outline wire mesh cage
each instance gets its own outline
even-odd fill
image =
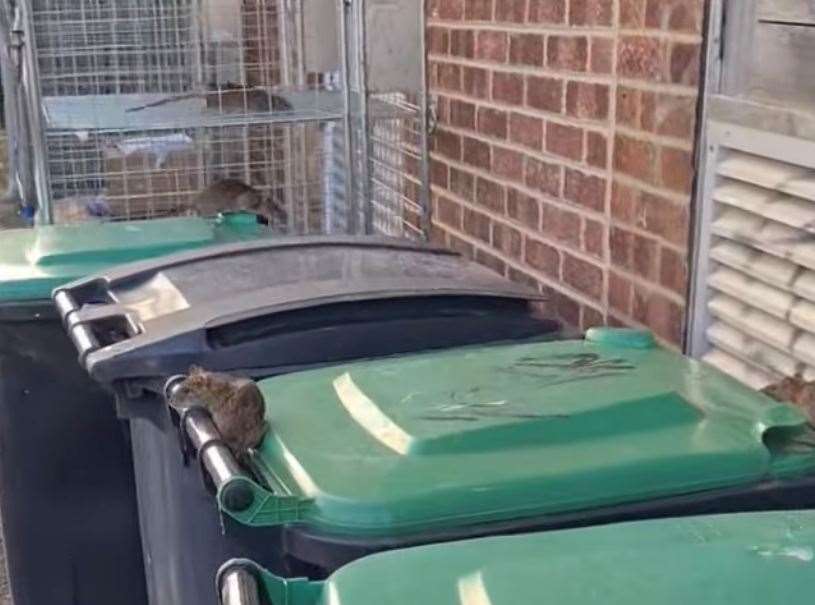
[[[24,93],[31,120],[32,163],[41,221],[63,223],[90,220],[126,220],[244,210],[256,212],[282,231],[293,233],[379,233],[421,238],[427,225],[427,155],[422,2],[418,0],[338,0],[326,10],[326,0],[19,0],[17,20],[25,25]],[[370,30],[382,37],[383,18],[410,35],[392,36],[387,49],[367,35]],[[380,73],[402,74],[384,82]]]

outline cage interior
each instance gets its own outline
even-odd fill
[[[65,223],[93,220],[133,220],[176,215],[251,210],[282,231],[293,233],[376,232],[399,236],[422,236],[423,145],[420,97],[414,85],[369,91],[364,67],[364,30],[352,16],[343,22],[342,3],[308,0],[29,0],[34,34],[48,173],[46,177],[54,222]]]

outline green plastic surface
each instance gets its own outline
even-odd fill
[[[30,229],[0,231],[0,303],[9,302],[37,301],[50,298],[52,289],[107,268],[112,265],[148,259],[172,253],[211,245],[259,238],[271,233],[258,225],[255,220],[247,221],[240,215],[232,215],[213,220],[190,217],[124,223],[93,223],[63,226],[42,226]]]
[[[521,536],[483,539],[397,551],[371,556],[339,570],[324,583],[282,580],[261,571],[260,576],[271,605],[649,605],[770,605],[807,602],[815,591],[815,511],[788,513],[767,513],[661,520]]]
[[[463,349],[353,364],[279,377],[261,382],[270,430],[252,461],[268,488],[267,510],[262,504],[231,516],[248,525],[274,525],[280,497],[291,511],[292,498],[303,501],[296,517],[320,531],[349,536],[389,536],[446,529],[478,523],[524,519],[733,486],[751,485],[766,479],[797,476],[815,470],[815,446],[804,414],[799,409],[771,401],[707,366],[644,342],[642,333],[592,331],[587,340]]]

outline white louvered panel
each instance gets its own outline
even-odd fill
[[[787,322],[780,320],[736,299],[723,294],[715,294],[708,303],[709,310],[712,316],[723,321],[756,339],[776,349],[792,353],[794,347],[800,331]]]
[[[730,207],[724,207],[712,226],[712,233],[717,236],[736,241],[750,246],[780,258],[789,260],[815,271],[815,238],[808,237],[800,231],[762,217]]]
[[[710,253],[711,259],[726,266],[751,275],[770,285],[785,290],[815,303],[815,271],[808,270],[796,264],[732,241],[722,240],[713,245]]]
[[[725,267],[721,267],[712,273],[709,279],[709,285],[713,288],[749,305],[757,308],[783,321],[788,321],[798,328],[815,334],[815,304],[794,295],[784,289],[771,286],[740,271],[735,271]]]
[[[782,320],[786,319],[791,313],[796,303],[799,299],[786,291],[769,285],[750,277],[743,273],[722,267],[713,272],[709,279],[709,284],[712,288],[725,293],[737,300],[744,301]]]
[[[750,337],[743,332],[722,322],[716,322],[707,329],[708,340],[719,349],[749,365],[765,372],[768,370],[777,377],[789,376],[801,373],[809,380],[815,380],[815,369],[809,367],[791,355],[784,353],[769,346],[760,341]]]
[[[759,389],[782,377],[802,373],[808,379],[815,379],[815,170],[730,149],[721,151],[715,171],[718,177],[708,195],[714,211],[710,232],[713,237],[709,250],[712,263],[707,275],[709,323],[705,335],[710,348],[704,358],[716,367]]]
[[[747,184],[732,181],[727,182],[716,188],[714,195],[714,200],[719,203],[726,204],[782,224],[811,233],[815,233],[815,202],[764,189]]]
[[[714,349],[703,357],[703,360],[723,372],[757,390],[763,389],[776,381],[776,378],[771,374],[763,372],[729,355],[720,349]]]
[[[789,194],[793,196],[815,201],[815,171],[807,168],[768,158],[729,149],[717,169],[717,174],[736,180],[752,184],[766,189]]]

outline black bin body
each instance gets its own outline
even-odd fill
[[[97,381],[116,390],[119,412],[130,424],[150,605],[216,605],[213,578],[226,559],[249,558],[288,576],[311,572],[286,558],[282,549],[269,548],[285,538],[278,529],[260,530],[245,528],[220,515],[197,463],[182,456],[176,415],[166,407],[163,388],[170,377],[187,372],[192,365],[260,378],[346,361],[482,343],[559,338],[560,324],[537,316],[530,305],[538,296],[448,252],[402,241],[348,238],[332,239],[301,239],[216,248],[122,268],[75,283],[56,293],[55,299],[87,370]]]
[[[5,546],[15,605],[99,605],[116,604],[143,605],[146,601],[132,461],[125,427],[114,411],[110,394],[92,380],[76,361],[76,349],[67,337],[51,301],[0,304],[0,498]]]

